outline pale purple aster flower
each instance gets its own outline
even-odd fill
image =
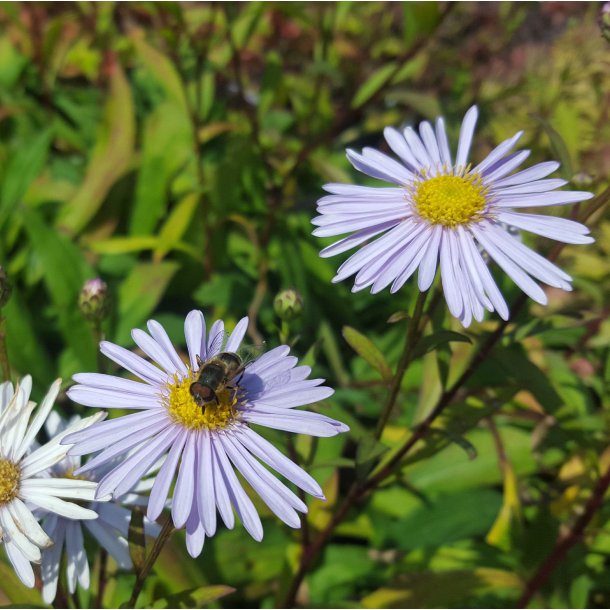
[[[439,260],[442,285],[450,312],[467,327],[473,319],[482,320],[485,309],[498,312],[503,319],[509,319],[508,307],[482,256],[482,250],[529,296],[538,303],[547,304],[547,296],[532,277],[554,287],[571,290],[571,277],[558,267],[526,246],[506,230],[507,226],[567,243],[585,244],[593,241],[586,226],[564,218],[524,213],[521,208],[570,204],[592,198],[589,192],[556,190],[567,183],[562,179],[544,179],[559,167],[558,162],[544,162],[514,173],[530,154],[528,150],[511,152],[523,132],[501,143],[478,165],[471,167],[468,157],[478,113],[475,105],[465,115],[461,128],[456,157],[452,158],[443,119],[437,118],[435,129],[429,122],[421,122],[418,133],[409,126],[401,132],[388,126],[384,132],[387,143],[400,162],[372,148],[364,148],[361,154],[349,149],[346,156],[355,168],[372,177],[398,185],[391,187],[369,187],[345,184],[328,184],[323,187],[330,194],[319,199],[314,235],[321,237],[351,234],[321,251],[321,257],[329,257],[363,246],[340,266],[332,282],[339,282],[356,273],[353,292],[370,287],[373,294],[390,286],[393,294],[418,270],[418,288],[424,292],[433,284]]]
[[[56,514],[43,513],[43,529],[54,542],[53,547],[43,550],[41,563],[42,593],[45,603],[52,604],[56,596],[59,573],[62,561],[62,550],[66,548],[66,559],[65,566],[68,591],[72,594],[76,591],[77,582],[83,589],[88,590],[90,585],[90,573],[82,525],[92,535],[101,548],[105,549],[114,560],[119,568],[127,570],[133,568],[128,547],[128,530],[132,512],[129,507],[145,503],[145,498],[137,494],[150,490],[153,481],[146,479],[139,482],[132,492],[115,501],[108,496],[99,501],[86,502],[86,507],[98,514],[98,519],[81,521],[77,519],[66,518]],[[68,455],[48,470],[48,477],[75,478],[74,472],[81,467],[81,457]],[[68,422],[62,419],[56,412],[51,412],[44,427],[50,437],[56,436],[82,419],[76,415]],[[95,468],[82,469],[78,479],[97,482],[112,468],[112,462]],[[145,519],[145,532],[149,535],[157,535],[160,527]]]
[[[298,512],[307,512],[307,505],[262,464],[267,465],[313,496],[323,498],[322,490],[313,478],[252,429],[253,424],[290,432],[329,437],[348,430],[347,426],[324,415],[295,409],[330,397],[334,390],[322,385],[324,379],[307,379],[312,369],[297,365],[297,358],[289,355],[289,347],[281,346],[271,350],[247,365],[243,376],[237,380],[237,392],[226,390],[218,393],[219,404],[203,408],[195,402],[189,390],[198,370],[197,356],[204,362],[221,350],[236,353],[248,327],[248,318],[241,319],[223,346],[224,323],[216,320],[207,335],[204,317],[200,311],[191,311],[185,320],[185,335],[190,361],[184,364],[163,328],[157,321],[148,321],[149,334],[141,330],[133,330],[132,337],[141,350],[161,368],[123,348],[108,342],[101,342],[101,352],[142,380],[134,381],[108,375],[88,373],[75,375],[76,385],[67,392],[73,401],[91,407],[132,409],[135,413],[106,421],[92,427],[89,432],[71,435],[66,441],[77,443],[69,454],[76,455],[102,451],[88,462],[89,467],[101,465],[131,450],[131,454],[101,479],[96,493],[101,497],[110,493],[116,498],[131,490],[161,456],[168,454],[151,488],[147,512],[149,519],[156,520],[163,510],[174,478],[177,473],[170,514],[177,529],[186,526],[187,549],[192,556],[200,555],[206,535],[213,536],[217,526],[217,510],[227,527],[234,527],[233,507],[249,533],[257,540],[262,540],[263,532],[260,516],[237,478],[235,468],[277,516],[291,527],[300,527]]]
[[[103,417],[103,412],[79,421],[41,446],[37,446],[35,439],[51,410],[60,388],[61,380],[54,381],[30,423],[30,417],[37,404],[29,400],[32,384],[31,377],[26,376],[15,389],[9,381],[0,385],[0,539],[4,545],[9,560],[21,581],[30,589],[36,582],[31,563],[41,563],[41,550],[50,547],[54,542],[41,527],[33,513],[41,509],[68,519],[96,519],[98,515],[94,511],[65,500],[93,501],[96,484],[89,481],[48,477],[48,470],[64,458],[69,447],[61,444],[65,435],[84,428],[98,421]]]

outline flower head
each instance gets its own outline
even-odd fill
[[[90,584],[90,571],[85,546],[83,526],[108,553],[121,569],[131,569],[132,565],[127,542],[131,512],[127,506],[141,503],[145,500],[137,493],[150,490],[149,480],[144,480],[130,493],[116,501],[111,501],[109,496],[99,501],[86,502],[86,507],[98,514],[97,520],[82,520],[66,518],[56,514],[45,513],[42,525],[46,533],[54,542],[53,547],[43,550],[41,570],[43,600],[50,605],[55,598],[62,559],[62,550],[66,548],[66,577],[69,594],[75,593],[77,581],[83,589],[88,589]],[[81,457],[66,455],[62,460],[53,466],[48,473],[49,477],[98,482],[111,467],[111,463],[75,475],[75,471],[81,467]],[[62,432],[82,419],[77,415],[67,422],[56,413],[51,412],[45,425],[48,434],[52,437]],[[145,520],[145,533],[156,535],[159,529],[157,525]]]
[[[298,365],[287,346],[276,347],[248,364],[229,381],[215,385],[214,399],[205,403],[196,393],[208,389],[197,386],[202,365],[221,352],[233,354],[238,351],[248,325],[247,317],[241,320],[225,341],[223,321],[215,322],[208,335],[203,314],[193,310],[185,320],[185,333],[190,362],[183,363],[162,326],[153,320],[148,323],[149,334],[135,329],[131,336],[143,352],[161,368],[112,343],[102,342],[100,351],[142,380],[135,381],[99,374],[79,374],[74,377],[77,384],[68,391],[71,399],[86,406],[129,409],[135,413],[106,421],[71,436],[65,441],[77,443],[69,453],[77,456],[102,450],[86,464],[85,469],[104,464],[131,450],[131,454],[116,465],[100,480],[97,494],[99,498],[110,493],[116,498],[131,490],[162,456],[167,456],[154,480],[148,504],[148,518],[154,521],[163,510],[173,481],[176,475],[171,510],[174,526],[186,528],[188,551],[195,557],[201,552],[205,537],[216,533],[217,511],[229,529],[234,526],[233,507],[249,533],[259,541],[263,535],[260,517],[237,477],[235,468],[277,516],[292,527],[298,527],[300,522],[296,511],[306,512],[307,507],[292,491],[272,475],[264,463],[315,497],[323,497],[321,488],[311,477],[251,428],[253,424],[275,429],[321,436],[333,436],[348,429],[345,425],[321,414],[294,409],[328,398],[334,391],[322,385],[323,379],[308,379],[310,368]]]
[[[481,253],[482,249],[533,300],[546,305],[546,295],[532,277],[554,287],[571,290],[571,277],[555,265],[526,246],[507,229],[514,228],[568,243],[582,244],[593,242],[585,225],[563,218],[522,213],[519,208],[568,204],[590,199],[589,192],[555,190],[567,184],[563,179],[544,179],[560,166],[555,162],[547,162],[513,173],[530,154],[527,150],[511,152],[522,132],[503,142],[475,167],[468,164],[468,155],[478,114],[477,107],[472,107],[467,113],[461,127],[456,157],[452,158],[442,117],[437,120],[435,129],[429,122],[421,122],[418,133],[410,127],[401,132],[389,127],[383,131],[388,144],[400,161],[367,147],[360,154],[348,149],[347,156],[355,168],[372,177],[398,185],[384,188],[328,183],[324,188],[329,194],[318,201],[319,216],[313,220],[315,235],[323,237],[352,233],[323,250],[320,256],[329,257],[364,245],[340,267],[333,281],[337,283],[356,273],[353,292],[370,287],[374,294],[391,285],[391,292],[397,292],[417,270],[419,290],[425,291],[433,283],[439,261],[443,289],[450,312],[467,327],[474,318],[480,322],[485,310],[497,311],[502,318],[508,319],[508,308]]]
[[[97,519],[97,513],[65,499],[82,501],[93,500],[96,486],[94,482],[63,477],[53,478],[49,477],[49,469],[64,458],[70,446],[60,444],[65,435],[82,429],[102,419],[102,413],[77,422],[38,448],[35,438],[49,414],[59,390],[61,379],[54,382],[30,422],[30,416],[37,405],[29,400],[32,382],[27,375],[16,388],[7,381],[0,386],[0,535],[9,559],[21,581],[28,587],[34,587],[35,579],[31,563],[41,563],[41,549],[48,549],[54,542],[40,525],[31,510],[41,509],[53,515],[69,519]]]

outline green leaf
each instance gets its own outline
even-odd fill
[[[369,365],[379,372],[383,379],[387,381],[391,380],[393,375],[392,371],[383,354],[372,342],[372,341],[358,331],[353,328],[345,325],[342,332],[343,336],[347,342],[357,354],[361,356]]]
[[[52,136],[52,129],[45,129],[28,142],[24,142],[14,153],[9,156],[4,172],[0,192],[0,226],[11,215],[25,194],[29,186],[42,170],[46,160]]]
[[[211,586],[205,586],[183,591],[155,601],[152,607],[156,609],[175,608],[202,608],[219,599],[234,592],[235,588],[225,585],[215,585]]]
[[[170,198],[170,188],[172,179],[182,172],[187,175],[190,182],[194,183],[194,163],[188,164],[193,154],[192,128],[187,114],[181,111],[181,105],[174,101],[163,101],[147,116],[143,126],[141,160],[138,174],[134,201],[129,221],[129,234],[134,235],[149,235],[154,231],[159,221],[166,213]]]
[[[86,263],[75,244],[66,236],[59,232],[51,230],[38,213],[34,209],[22,208],[24,223],[34,252],[43,271],[43,279],[55,307],[64,339],[78,359],[81,366],[92,368],[95,364],[95,349],[92,332],[88,324],[77,307],[78,296],[85,280],[93,275],[93,271]]]
[[[410,315],[409,312],[405,311],[398,311],[394,313],[388,318],[387,323],[392,324],[393,324],[406,319],[410,319]]]
[[[147,42],[145,36],[145,30],[133,28],[130,37],[139,58],[150,73],[163,88],[167,96],[167,99],[177,104],[184,116],[188,116],[188,107],[185,90],[180,76],[172,62],[162,53]]]
[[[164,262],[159,264],[143,263],[136,265],[120,287],[118,296],[119,306],[119,322],[116,332],[115,340],[119,343],[123,343],[129,340],[131,330],[142,324],[155,308],[162,297],[168,284],[178,269],[178,263]]]
[[[385,65],[374,72],[369,77],[359,88],[355,94],[351,105],[355,110],[364,104],[372,97],[379,92],[380,89],[385,86],[395,73],[397,67],[396,63],[392,62]]]
[[[471,343],[470,338],[463,334],[454,331],[446,330],[440,330],[422,338],[418,343],[415,350],[415,357],[418,357],[436,349],[441,346],[451,342],[460,342]]]
[[[556,157],[561,163],[561,167],[560,171],[563,177],[568,180],[571,180],[574,174],[572,163],[568,149],[562,137],[550,124],[547,120],[540,116],[533,114],[532,118],[541,125],[548,137],[550,142],[552,151]]]
[[[129,553],[134,566],[137,572],[140,572],[145,561],[146,557],[146,544],[144,528],[144,513],[140,507],[134,506],[132,509],[128,532]]]
[[[101,207],[112,186],[128,169],[133,160],[135,136],[135,120],[133,99],[129,83],[119,63],[112,64],[110,80],[110,90],[106,104],[104,120],[98,132],[96,143],[90,159],[84,181],[72,199],[63,206],[60,216],[60,225],[72,233],[78,233],[88,224]]]
[[[158,241],[153,257],[154,261],[160,261],[173,248],[179,243],[185,232],[191,223],[199,202],[199,196],[195,193],[191,193],[183,198],[174,208],[160,231]]]
[[[505,551],[509,551],[511,547],[511,533],[513,528],[520,523],[521,515],[521,503],[519,497],[517,480],[513,469],[509,462],[503,463],[504,479],[504,490],[502,506],[500,511],[492,527],[486,537],[486,542],[491,545],[500,548]]]
[[[469,606],[474,595],[494,594],[500,597],[512,595],[523,588],[523,583],[513,572],[496,568],[480,567],[473,570],[420,571],[413,574],[405,574],[394,584],[380,588],[362,599],[362,605],[366,608],[435,608]]]

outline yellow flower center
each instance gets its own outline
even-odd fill
[[[230,425],[238,417],[237,402],[237,392],[230,388],[223,388],[216,391],[216,395],[218,399],[218,404],[214,401],[202,407],[195,402],[190,392],[190,386],[197,378],[191,374],[181,379],[175,374],[172,383],[168,385],[169,392],[165,399],[168,411],[175,422],[189,429],[209,429],[214,430],[223,429]]]
[[[0,505],[8,503],[16,497],[19,489],[21,475],[19,466],[6,459],[0,459]]]
[[[433,224],[439,224],[450,227],[467,223],[473,220],[477,220],[486,205],[486,193],[479,174],[469,174],[464,176],[452,175],[443,175],[430,178],[416,185],[414,190],[413,199],[417,211],[421,217]]]

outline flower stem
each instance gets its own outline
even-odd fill
[[[99,574],[98,581],[98,585],[96,599],[96,608],[103,608],[103,600],[107,579],[107,570],[108,554],[105,549],[101,549],[100,554]]]
[[[430,429],[432,424],[452,402],[457,393],[485,359],[502,335],[509,322],[503,320],[497,327],[495,331],[489,335],[472,359],[469,365],[456,382],[449,388],[443,392],[434,408],[418,426],[406,442],[383,467],[362,483],[354,483],[330,521],[314,542],[303,553],[299,567],[292,580],[282,603],[282,607],[290,608],[294,606],[299,588],[315,559],[328,542],[333,532],[357,502],[395,472],[403,458],[413,447],[418,442],[424,438]],[[513,311],[516,312],[522,308],[526,301],[525,295],[521,295],[514,304]]]
[[[591,496],[585,506],[584,511],[566,534],[560,535],[553,549],[545,561],[527,583],[525,590],[517,605],[518,608],[526,608],[534,596],[547,580],[553,571],[564,558],[568,551],[582,539],[585,529],[601,506],[605,495],[610,485],[610,466],[598,480]]]
[[[131,598],[125,607],[135,609],[138,598],[144,585],[146,579],[165,544],[169,539],[174,530],[171,514],[168,514],[162,527],[161,531],[144,563],[140,572],[138,573]]]
[[[0,314],[0,364],[2,368],[4,381],[10,381],[11,377],[11,372],[10,365],[7,348],[6,337],[6,318]]]
[[[428,291],[419,293],[415,306],[413,314],[410,320],[403,350],[395,375],[393,379],[389,395],[377,424],[375,436],[378,440],[381,436],[393,409],[405,374],[413,356],[416,345],[421,335],[422,329],[420,328],[423,311]]]

